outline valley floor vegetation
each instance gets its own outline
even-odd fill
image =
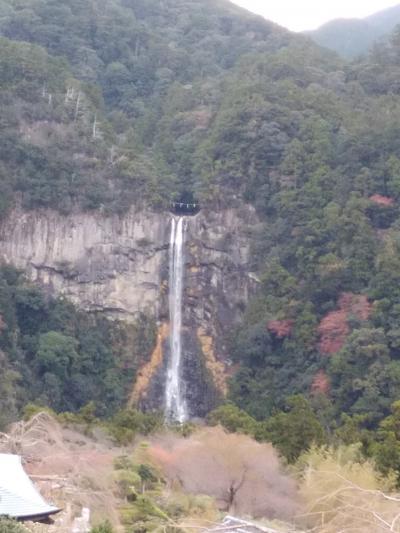
[[[153,426],[152,432],[146,436],[137,432],[136,437],[122,447],[111,437],[106,426],[85,412],[67,417],[38,411],[31,407],[27,419],[10,427],[8,433],[0,435],[0,451],[18,453],[29,458],[30,474],[40,481],[42,492],[51,494],[64,511],[54,527],[71,527],[74,518],[84,505],[91,509],[93,527],[91,533],[166,531],[175,532],[205,531],[216,526],[227,512],[251,519],[280,533],[330,533],[363,531],[367,533],[400,532],[399,511],[400,496],[395,491],[395,476],[382,476],[371,461],[364,458],[359,445],[312,446],[301,454],[290,466],[281,459],[271,444],[258,442],[248,435],[228,432],[221,427],[192,427],[185,430]],[[3,519],[0,524],[1,533],[22,533],[26,527]],[[28,530],[41,531],[28,524]]]

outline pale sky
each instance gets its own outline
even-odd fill
[[[291,0],[230,0],[234,3],[277,23],[293,31],[299,31],[313,29],[330,20],[337,18],[362,18],[389,7],[399,4],[400,0]]]

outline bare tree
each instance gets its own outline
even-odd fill
[[[97,112],[94,116],[94,118],[92,128],[92,138],[94,141],[97,137]]]
[[[75,107],[74,120],[76,121],[79,115],[80,110],[81,96],[81,91],[78,91],[77,99],[76,100]]]
[[[184,491],[195,494],[205,494],[215,498],[220,509],[231,513],[251,515],[255,517],[273,517],[286,518],[291,517],[297,507],[295,482],[282,472],[277,455],[271,445],[258,443],[246,435],[227,434],[220,428],[208,428],[197,433],[186,439],[181,439],[172,436],[159,438],[150,448],[151,457],[160,465],[171,484],[179,484]]]

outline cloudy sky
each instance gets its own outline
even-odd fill
[[[364,17],[391,6],[399,4],[400,0],[285,0],[232,0],[233,2],[280,24],[294,31],[300,31],[310,29],[314,29],[324,23],[335,18]]]

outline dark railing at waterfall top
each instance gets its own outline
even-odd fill
[[[182,202],[176,201],[178,202],[172,202],[171,207],[173,212],[177,214],[184,215],[193,215],[197,214],[200,210],[200,204],[198,203],[194,203]]]

